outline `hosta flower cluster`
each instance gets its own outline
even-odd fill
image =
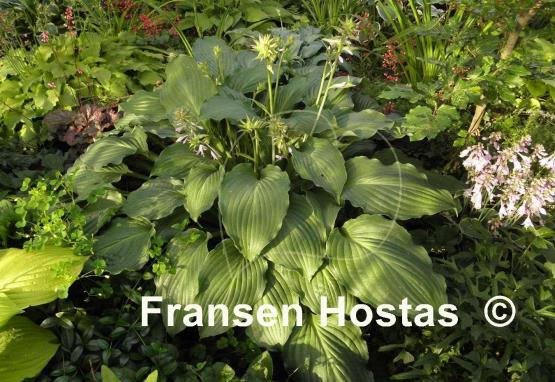
[[[533,227],[535,222],[543,225],[543,218],[553,206],[555,199],[555,153],[548,154],[541,144],[534,145],[530,137],[526,136],[516,143],[506,147],[502,145],[502,137],[500,133],[494,133],[479,143],[463,151],[460,157],[465,158],[463,165],[468,170],[470,187],[466,192],[475,208],[479,209],[492,204],[497,207],[500,221],[507,224],[521,222],[526,227]]]

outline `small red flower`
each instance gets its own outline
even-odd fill
[[[151,37],[153,37],[161,33],[162,29],[161,25],[153,20],[147,15],[143,14],[139,15],[140,16],[138,17],[142,24],[141,27],[145,34]]]

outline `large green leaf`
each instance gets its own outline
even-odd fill
[[[346,137],[352,136],[361,139],[367,139],[375,135],[380,130],[389,130],[393,127],[394,122],[381,113],[371,109],[367,109],[359,112],[353,112],[344,114],[337,118],[337,122],[340,128],[339,132],[341,136]]]
[[[293,290],[287,279],[287,275],[282,275],[276,268],[272,268],[269,275],[264,296],[259,301],[253,309],[256,312],[261,305],[268,304],[276,308],[278,315],[275,321],[275,325],[267,327],[260,325],[256,319],[252,325],[247,328],[247,333],[250,337],[258,346],[273,350],[279,350],[285,345],[295,325],[296,320],[296,316],[295,312],[291,310],[288,315],[289,321],[286,326],[283,320],[283,312],[282,305],[288,305],[299,304],[299,297]]]
[[[105,260],[107,271],[113,274],[118,274],[125,270],[133,271],[142,268],[148,260],[149,256],[150,239],[154,233],[154,227],[149,221],[143,218],[130,219],[120,218],[113,220],[109,228],[104,233],[97,237],[93,247],[96,256]]]
[[[202,105],[201,112],[201,119],[212,119],[216,121],[220,121],[226,119],[234,121],[240,121],[251,117],[251,118],[256,116],[254,111],[247,102],[221,95],[217,95],[209,99]]]
[[[0,250],[0,267],[2,271],[0,275],[0,296],[3,295],[11,301],[11,304],[5,301],[6,307],[15,306],[20,310],[32,306],[44,304],[67,295],[67,291],[71,285],[77,278],[88,258],[83,256],[77,256],[73,254],[73,250],[69,248],[48,247],[43,250],[26,251],[21,249],[10,249]]]
[[[85,199],[96,190],[100,189],[111,183],[119,181],[123,175],[127,174],[130,172],[127,166],[123,164],[111,166],[107,166],[103,168],[95,169],[90,168],[84,164],[78,159],[68,173],[74,191],[78,196],[78,200],[83,200]]]
[[[354,297],[348,293],[347,288],[340,284],[333,274],[331,273],[330,268],[326,266],[321,269],[310,279],[306,279],[302,280],[303,284],[301,286],[302,295],[301,300],[302,304],[308,307],[315,314],[320,314],[321,297],[327,297],[328,306],[335,307],[337,306],[338,297],[345,297],[345,307],[347,314],[356,303],[356,301]]]
[[[265,257],[275,263],[302,273],[308,278],[312,277],[322,264],[325,254],[326,228],[323,221],[315,213],[309,201],[305,197],[294,194],[291,197],[291,204],[278,235],[270,244],[264,254]]]
[[[199,276],[201,268],[208,256],[208,252],[207,245],[208,237],[203,231],[192,229],[175,237],[170,243],[166,254],[170,261],[176,266],[176,273],[166,273],[160,276],[156,280],[157,294],[163,297],[163,311],[164,321],[166,325],[168,324],[167,309],[167,304],[178,304],[185,305],[195,303],[195,298],[198,294],[200,289],[199,284]],[[183,310],[178,310],[174,317],[174,326],[167,326],[167,330],[170,335],[174,335],[186,328],[183,323]]]
[[[292,164],[299,175],[303,178],[311,181],[316,185],[323,188],[335,197],[339,203],[340,197],[347,178],[344,159],[340,151],[327,140],[313,137],[303,145],[299,150],[293,148],[292,157]]]
[[[202,213],[211,208],[218,195],[219,189],[225,173],[224,168],[220,166],[208,165],[199,165],[190,171],[185,181],[185,187],[184,191],[186,196],[185,207],[195,222]]]
[[[206,66],[212,78],[218,78],[222,81],[223,80],[234,71],[237,65],[237,52],[228,46],[224,40],[211,36],[200,39],[197,39],[193,45],[193,56],[197,62]]]
[[[263,169],[258,177],[250,164],[239,164],[226,174],[220,190],[219,199],[219,208],[226,231],[240,249],[243,255],[249,260],[255,259],[274,237],[278,234],[289,205],[289,179],[286,173],[276,166],[269,165]]]
[[[86,206],[84,212],[87,221],[85,227],[85,232],[88,234],[95,234],[106,224],[107,224],[116,213],[123,203],[123,197],[121,193],[115,190],[107,190],[104,194],[98,197],[96,201]]]
[[[367,213],[385,214],[395,219],[407,219],[420,217],[424,215],[432,215],[442,211],[455,208],[455,203],[450,193],[446,190],[433,187],[428,181],[426,176],[418,171],[413,165],[396,163],[392,165],[383,165],[378,159],[369,159],[365,157],[356,157],[346,162],[348,177],[343,194],[343,198],[349,201],[356,207],[360,207]]]
[[[113,371],[108,367],[104,365],[102,365],[101,370],[101,374],[102,382],[121,382],[121,381]]]
[[[195,60],[189,56],[180,55],[167,65],[166,74],[167,79],[160,92],[160,99],[163,106],[169,114],[182,109],[187,112],[191,113],[195,116],[200,116],[201,106],[208,99],[217,93],[216,87],[213,81],[200,70]]]
[[[265,274],[268,266],[267,261],[260,257],[253,261],[249,261],[237,251],[231,240],[225,240],[209,253],[208,257],[203,265],[199,278],[201,291],[197,298],[198,303],[203,307],[203,322],[208,322],[208,305],[225,304],[230,310],[230,327],[235,316],[231,312],[236,305],[245,304],[252,306],[262,297],[266,285]],[[215,327],[205,326],[199,328],[201,337],[214,336],[225,332],[230,328],[222,325],[222,314],[220,310],[215,315]]]
[[[309,313],[302,327],[296,327],[284,349],[284,359],[286,366],[293,374],[296,380],[304,382],[338,381],[345,382],[366,382],[373,381],[372,375],[366,368],[368,357],[368,351],[365,342],[362,338],[360,329],[346,320],[345,326],[339,326],[335,315],[329,316],[327,326],[321,325],[321,317]]]
[[[134,118],[130,116],[137,116],[138,118],[154,122],[158,122],[166,118],[167,114],[160,101],[160,94],[155,92],[148,92],[141,90],[134,94],[125,102],[120,104],[120,108],[125,114],[125,118]]]
[[[153,220],[161,219],[171,214],[178,206],[182,206],[185,202],[184,189],[184,185],[182,181],[171,178],[157,178],[143,183],[140,188],[130,193],[123,205],[122,211],[130,217],[142,217]]]
[[[116,136],[109,136],[101,139],[89,146],[85,153],[79,159],[79,163],[83,164],[87,167],[91,169],[97,170],[109,164],[116,165],[121,164],[124,158],[135,153],[148,151],[147,137],[143,130],[136,128],[132,131],[127,133],[120,137]]]
[[[402,126],[402,130],[409,136],[411,141],[421,140],[426,138],[431,139],[436,137],[441,132],[451,127],[460,117],[459,113],[454,106],[446,105],[442,105],[434,112],[429,107],[423,106],[417,106],[409,111]]]
[[[56,343],[56,338],[51,332],[36,325],[26,318],[17,316],[9,321],[6,325],[0,328],[0,380],[4,382],[20,382],[25,379],[35,377],[46,365],[50,359],[55,354],[58,347]]]
[[[344,285],[348,291],[365,302],[373,305],[386,304],[398,305],[406,297],[411,304],[429,304],[437,308],[446,302],[445,283],[443,278],[433,272],[431,261],[425,249],[415,244],[407,231],[395,222],[378,215],[362,215],[357,218],[346,222],[341,229],[335,229],[328,240],[327,249],[330,269],[340,283]]]
[[[151,174],[153,176],[174,177],[180,179],[184,179],[192,168],[202,163],[210,163],[209,160],[193,153],[186,145],[179,143],[175,143],[165,148],[160,154],[154,164]]]
[[[9,296],[4,293],[0,293],[0,329],[11,318],[18,313],[21,312],[21,308],[16,305],[9,297]]]

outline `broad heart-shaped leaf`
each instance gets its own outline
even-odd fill
[[[426,138],[431,139],[436,137],[441,132],[452,126],[454,122],[460,119],[460,115],[454,106],[446,105],[441,105],[435,113],[428,107],[424,106],[417,106],[409,111],[402,126],[402,130],[409,136],[411,141],[421,140]]]
[[[212,119],[216,121],[227,119],[237,122],[251,117],[255,117],[256,115],[254,111],[247,102],[220,95],[216,95],[208,100],[202,105],[201,112],[201,119]]]
[[[86,234],[95,234],[106,224],[107,224],[116,213],[123,203],[123,196],[117,190],[107,190],[104,194],[98,197],[94,203],[88,204],[84,210],[86,221],[85,230]]]
[[[25,379],[35,377],[46,365],[56,352],[58,348],[56,341],[56,337],[49,331],[40,327],[24,317],[16,316],[11,319],[6,325],[0,328],[0,380],[4,382],[20,382]]]
[[[109,164],[116,165],[121,164],[124,158],[135,153],[148,151],[147,137],[143,130],[136,128],[133,131],[126,133],[121,137],[113,136],[109,136],[101,139],[89,146],[85,153],[79,158],[79,162],[91,169],[95,170],[100,169]]]
[[[0,329],[11,318],[18,313],[21,312],[21,308],[16,305],[5,293],[0,293]]]
[[[167,79],[160,92],[160,99],[163,106],[168,113],[173,113],[178,110],[183,110],[196,116],[200,116],[201,106],[208,99],[216,94],[217,90],[213,81],[200,70],[196,62],[193,58],[182,55],[180,55],[168,64],[166,71],[166,75]]]
[[[120,108],[125,114],[125,118],[133,118],[130,116],[135,116],[139,119],[155,122],[159,122],[167,117],[167,114],[160,101],[160,94],[156,92],[148,92],[141,90],[134,94],[125,102],[120,104]]]
[[[367,109],[359,112],[355,112],[347,113],[337,117],[337,122],[340,128],[339,135],[345,137],[356,137],[359,139],[367,139],[375,135],[380,130],[389,130],[393,127],[394,122],[381,113],[371,109]]]
[[[264,295],[253,308],[254,313],[258,310],[260,306],[268,304],[276,308],[278,314],[275,320],[275,325],[267,327],[260,325],[256,319],[253,324],[247,328],[247,333],[252,340],[259,346],[272,350],[280,350],[286,343],[296,323],[296,313],[291,309],[288,314],[289,320],[287,326],[283,320],[283,314],[282,305],[288,305],[299,304],[299,297],[293,290],[286,275],[282,275],[275,267],[270,270]]]
[[[345,308],[346,312],[350,312],[351,308],[356,304],[355,298],[349,294],[346,288],[336,280],[335,276],[330,271],[329,267],[326,266],[321,269],[310,279],[303,279],[301,287],[302,294],[301,299],[302,304],[308,307],[315,314],[320,314],[321,300],[322,297],[327,297],[327,304],[331,307],[337,307],[337,302],[339,297],[345,297]]]
[[[265,275],[268,265],[267,261],[261,257],[253,261],[249,261],[237,251],[231,240],[226,239],[210,252],[202,268],[199,279],[201,291],[196,300],[203,308],[203,322],[208,322],[208,305],[223,304],[230,308],[229,321],[231,327],[234,317],[232,313],[233,307],[240,304],[254,305],[263,295],[266,285]],[[225,332],[230,328],[222,325],[222,314],[219,309],[215,315],[215,327],[205,326],[199,328],[200,336],[205,337],[217,335]]]
[[[272,358],[269,352],[265,351],[258,356],[252,361],[247,370],[245,374],[241,379],[241,382],[271,382],[273,375],[273,363]]]
[[[84,256],[77,256],[73,254],[73,250],[69,248],[48,247],[42,250],[27,251],[20,249],[10,249],[0,250],[0,267],[2,271],[0,275],[0,294],[8,298],[12,304],[5,302],[6,305],[16,306],[20,310],[32,306],[44,304],[67,295],[67,291],[71,285],[77,278],[88,258]]]
[[[68,171],[68,175],[72,185],[73,190],[78,196],[78,200],[84,200],[95,190],[103,188],[110,183],[119,181],[122,176],[130,172],[128,168],[125,164],[110,166],[98,169],[94,169],[90,168],[84,164],[78,159],[72,167]]]
[[[342,190],[347,178],[347,173],[345,167],[345,162],[340,151],[327,140],[319,138],[312,137],[298,150],[293,148],[292,157],[292,164],[299,175],[303,178],[311,181],[316,185],[328,191],[339,203]]]
[[[158,157],[151,172],[152,176],[174,177],[180,179],[184,179],[192,168],[193,168],[200,164],[209,164],[211,161],[193,153],[186,145],[179,143],[174,143],[163,150]]]
[[[199,165],[190,171],[185,181],[185,187],[184,191],[186,196],[185,203],[185,207],[189,213],[192,219],[196,222],[199,216],[204,212],[211,208],[218,195],[219,189],[225,173],[225,169],[221,166],[209,165]]]
[[[168,326],[167,307],[168,304],[180,304],[184,306],[195,303],[195,298],[199,292],[199,276],[201,268],[208,256],[208,250],[207,246],[208,236],[204,232],[195,229],[191,229],[177,236],[170,242],[167,252],[167,256],[171,262],[175,265],[176,271],[174,274],[166,273],[156,278],[156,290],[158,295],[163,297],[163,307],[162,311],[167,330],[170,335],[174,335],[185,329],[183,322],[183,310],[177,310],[174,319],[174,326]]]
[[[171,178],[157,178],[143,183],[140,188],[130,193],[123,205],[122,211],[130,217],[142,217],[153,220],[161,219],[171,214],[178,206],[182,206],[185,201],[183,181]]]
[[[248,260],[254,260],[278,233],[289,206],[289,197],[288,193],[290,184],[287,174],[277,166],[269,165],[262,170],[258,178],[254,171],[252,165],[246,163],[237,165],[229,172],[225,176],[220,189],[219,200],[219,208],[225,230]]]
[[[455,208],[456,205],[451,195],[447,190],[436,188],[430,185],[425,175],[419,172],[413,165],[396,163],[392,165],[383,165],[378,159],[369,159],[365,157],[356,157],[346,162],[348,177],[343,194],[343,199],[350,201],[353,206],[360,207],[367,213],[374,213],[387,215],[393,218],[402,220],[420,217],[424,215],[432,215],[442,211]]]
[[[351,293],[365,302],[376,306],[380,304],[390,304],[397,306],[405,297],[411,305],[428,304],[438,307],[446,302],[445,282],[443,278],[433,272],[431,261],[425,249],[415,244],[407,231],[395,222],[378,215],[362,215],[357,218],[346,222],[342,228],[333,231],[326,245],[330,271]]]
[[[149,221],[143,218],[118,218],[113,220],[110,226],[104,233],[97,237],[93,247],[95,256],[106,260],[106,270],[113,274],[118,274],[125,270],[133,271],[142,268],[148,260],[149,256],[150,240],[154,232],[154,227]]]
[[[233,72],[238,64],[237,61],[237,52],[228,46],[225,41],[219,38],[210,36],[199,39],[196,40],[192,47],[195,60],[199,63],[206,65],[212,78],[218,78],[222,81]]]
[[[315,213],[311,205],[307,199],[301,195],[293,194],[291,197],[291,203],[278,235],[269,245],[264,252],[264,256],[276,264],[301,272],[305,277],[310,278],[314,275],[321,265],[325,256],[326,228],[323,221]]]
[[[328,316],[327,326],[321,325],[321,316],[307,314],[303,326],[295,328],[284,350],[284,359],[287,369],[294,373],[295,380],[306,382],[337,381],[346,382],[368,382],[373,381],[372,374],[365,368],[368,360],[368,351],[360,329],[348,321],[345,322],[346,326],[339,326],[335,315]]]

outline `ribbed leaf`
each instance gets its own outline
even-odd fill
[[[201,291],[196,300],[203,308],[204,317],[202,322],[207,322],[208,305],[223,304],[230,308],[230,319],[229,324],[231,327],[234,316],[231,311],[237,304],[246,304],[253,306],[263,295],[266,284],[265,275],[268,263],[261,257],[253,261],[249,261],[237,251],[231,240],[224,240],[215,249],[211,251],[202,268],[199,279]],[[199,328],[201,337],[212,336],[226,332],[229,328],[222,326],[222,315],[219,310],[215,316],[215,327],[205,326]]]
[[[56,343],[56,337],[50,332],[38,326],[26,318],[17,316],[9,321],[6,325],[0,328],[0,380],[4,382],[21,382],[23,379],[35,377],[46,365],[50,359],[55,354],[58,347]]]
[[[143,183],[140,188],[130,193],[123,205],[122,211],[130,217],[142,217],[153,220],[161,219],[171,214],[178,206],[182,206],[185,202],[184,189],[184,185],[182,181],[170,178],[157,178]]]
[[[249,366],[245,374],[241,380],[241,382],[271,382],[273,375],[273,363],[272,358],[269,352],[265,351],[253,360]]]
[[[303,178],[311,181],[316,185],[329,192],[339,202],[342,190],[347,178],[344,159],[340,151],[327,140],[313,137],[302,146],[300,150],[293,149],[292,156],[292,164],[299,175]]]
[[[346,137],[352,136],[361,139],[367,139],[375,135],[380,130],[390,130],[393,126],[394,122],[381,113],[371,109],[367,109],[359,112],[353,112],[342,115],[337,118],[337,122],[340,128],[340,135]]]
[[[13,304],[5,303],[7,305],[15,306],[20,310],[32,306],[44,304],[67,295],[67,291],[70,286],[77,278],[88,258],[84,256],[75,256],[71,248],[61,248],[52,247],[42,250],[27,251],[20,249],[10,249],[0,250],[0,295],[5,295]]]
[[[255,117],[256,115],[254,111],[250,106],[248,102],[235,99],[225,96],[218,95],[209,99],[202,105],[201,112],[201,119],[212,119],[216,121],[220,121],[226,119],[234,121],[240,121],[250,117]]]
[[[378,159],[369,159],[365,157],[356,157],[346,162],[348,177],[347,183],[344,188],[343,197],[356,207],[360,207],[366,212],[372,214],[382,214],[401,220],[420,217],[424,215],[432,215],[445,210],[455,208],[455,203],[450,193],[446,190],[436,188],[430,185],[425,175],[419,172],[413,165],[397,163],[389,166],[383,165]]]
[[[307,199],[311,205],[317,217],[321,222],[325,224],[327,234],[329,234],[334,227],[340,207],[333,199],[330,195],[320,190],[316,191],[306,192]]]
[[[255,259],[274,237],[278,234],[289,205],[289,198],[288,194],[290,182],[286,173],[276,166],[269,165],[261,171],[260,177],[256,176],[251,165],[247,164],[239,164],[226,174],[220,190],[219,199],[219,208],[226,231],[240,249],[242,254],[249,260]]]
[[[5,293],[0,293],[0,329],[8,320],[21,311],[21,308],[16,305]]]
[[[186,145],[179,143],[175,143],[165,148],[160,154],[155,162],[154,166],[151,173],[152,176],[174,177],[180,179],[184,179],[192,168],[202,163],[210,163],[210,161],[190,151]]]
[[[79,162],[91,169],[100,169],[105,166],[110,164],[115,165],[121,164],[124,158],[135,153],[148,151],[147,138],[146,134],[140,129],[136,128],[132,131],[125,134],[121,137],[111,136],[101,139],[89,146],[85,153],[79,158]]]
[[[159,93],[153,92],[148,92],[141,90],[134,94],[125,102],[120,104],[120,109],[125,113],[125,117],[132,115],[139,117],[139,118],[154,122],[158,122],[167,117],[167,114],[161,103]]]
[[[286,278],[274,267],[269,274],[266,290],[263,296],[253,309],[256,312],[261,305],[268,304],[276,308],[278,315],[275,321],[275,325],[267,327],[262,326],[255,320],[253,324],[247,328],[247,333],[250,337],[258,346],[273,350],[279,350],[285,345],[294,327],[296,318],[295,312],[290,311],[288,315],[290,319],[287,326],[283,320],[283,315],[281,307],[285,305],[299,304],[299,296],[293,291]]]
[[[84,211],[86,218],[85,232],[88,234],[96,234],[103,226],[109,222],[123,203],[123,196],[118,192],[114,190],[108,190],[105,194],[99,196],[95,202],[87,205]]]
[[[102,235],[97,236],[93,248],[96,256],[105,260],[107,265],[106,268],[111,274],[118,274],[125,270],[133,271],[142,268],[147,262],[149,257],[148,252],[150,245],[150,240],[154,232],[153,225],[147,220],[142,218],[132,219],[118,218],[113,220],[109,228]]]
[[[327,327],[320,324],[320,316],[308,314],[302,327],[296,327],[284,349],[284,360],[287,368],[293,373],[295,380],[306,382],[337,381],[346,382],[366,382],[373,381],[372,375],[366,368],[366,363],[368,359],[368,352],[365,341],[361,337],[361,330],[346,320],[346,326],[339,326],[335,315],[329,315]]]
[[[92,169],[81,163],[79,159],[78,159],[72,168],[68,171],[74,192],[79,195],[78,200],[85,200],[92,192],[109,184],[120,180],[122,176],[130,172],[127,166],[123,164],[112,166],[108,166],[98,169]]]
[[[275,263],[300,272],[310,279],[322,264],[325,254],[326,228],[322,220],[315,214],[311,205],[305,197],[295,194],[291,196],[291,203],[278,236],[271,242],[264,253],[264,256]]]
[[[224,77],[219,80],[224,79],[234,71],[237,65],[236,58],[237,53],[232,49],[222,40],[216,37],[211,36],[200,39],[197,39],[193,45],[193,55],[197,62],[205,64],[212,78]]]
[[[156,280],[157,294],[163,297],[163,309],[164,321],[167,326],[166,307],[169,304],[178,304],[185,305],[195,303],[195,298],[199,292],[199,276],[201,268],[208,256],[207,242],[208,238],[206,234],[200,230],[192,229],[175,237],[170,243],[168,248],[167,255],[176,268],[175,274],[168,273],[161,275]],[[183,309],[176,312],[173,327],[169,326],[166,327],[169,334],[174,335],[185,329],[183,322]]]
[[[346,313],[350,312],[351,308],[356,304],[355,298],[349,294],[346,288],[336,280],[335,276],[330,271],[329,267],[326,266],[317,272],[311,280],[305,279],[303,280],[302,289],[303,294],[301,300],[302,304],[310,308],[313,313],[320,314],[321,299],[323,296],[327,297],[328,305],[335,307],[340,296],[345,297],[345,301]]]
[[[395,222],[378,215],[362,215],[357,218],[346,222],[342,228],[333,231],[328,241],[327,248],[330,269],[337,279],[341,283],[354,295],[367,303],[375,305],[384,304],[398,305],[404,298],[408,298],[411,304],[429,304],[436,307],[446,302],[445,283],[443,278],[433,272],[431,261],[425,249],[415,244],[407,231]]]
[[[185,181],[185,187],[184,191],[186,196],[185,203],[185,207],[195,222],[201,214],[211,208],[218,195],[219,189],[225,173],[224,168],[220,166],[208,165],[199,165],[190,171]]]
[[[172,113],[178,110],[182,109],[187,112],[191,113],[195,116],[199,116],[202,104],[208,99],[216,94],[217,90],[214,82],[199,69],[195,60],[189,56],[180,55],[168,64],[166,71],[166,75],[167,79],[160,92],[160,99],[162,104],[168,113]]]

